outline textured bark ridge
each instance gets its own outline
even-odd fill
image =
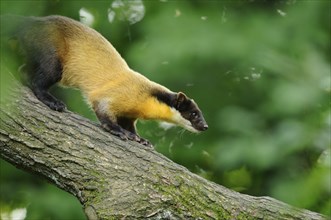
[[[183,167],[174,163],[151,148],[130,141],[124,142],[104,131],[99,125],[73,113],[68,111],[62,113],[50,110],[36,99],[29,89],[19,85],[11,90],[7,101],[1,99],[0,118],[0,145],[1,157],[21,169],[32,172],[44,177],[60,188],[73,194],[82,204],[87,217],[91,220],[98,219],[299,219],[325,219],[327,218],[317,213],[295,208],[268,197],[254,197],[238,193],[206,180],[190,172]]]

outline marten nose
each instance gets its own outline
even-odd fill
[[[198,123],[193,125],[196,130],[199,131],[204,131],[208,129],[208,125],[203,121],[201,121]]]

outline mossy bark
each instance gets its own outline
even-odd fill
[[[151,148],[130,141],[124,142],[104,131],[99,125],[73,113],[68,111],[62,113],[50,110],[36,99],[29,89],[19,85],[11,90],[7,101],[1,99],[0,118],[0,147],[1,157],[21,169],[32,172],[44,177],[57,186],[77,197],[83,206],[87,217],[92,220],[97,219],[301,219],[326,219],[321,214],[295,208],[268,197],[254,197],[238,193],[206,180],[190,172],[185,168],[171,161]]]

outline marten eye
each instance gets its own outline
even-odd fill
[[[195,112],[191,112],[190,115],[191,118],[197,118],[198,116],[199,115]]]

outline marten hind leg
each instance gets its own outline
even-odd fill
[[[57,99],[48,92],[49,88],[56,83],[61,80],[62,72],[62,66],[59,60],[56,56],[54,50],[49,49],[40,54],[37,58],[30,58],[36,61],[29,61],[27,65],[28,65],[29,80],[30,86],[36,97],[42,102],[50,108],[57,111],[62,111],[66,108],[65,104],[61,101]]]

